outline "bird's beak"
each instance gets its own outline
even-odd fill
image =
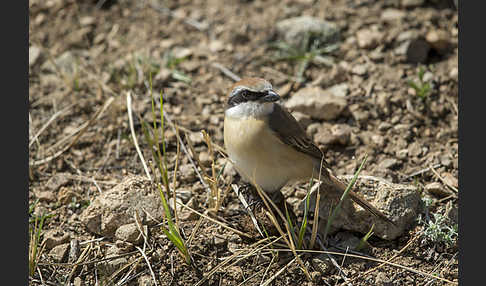
[[[280,96],[274,91],[273,90],[269,90],[265,96],[263,97],[263,101],[268,102],[274,102],[280,100]]]

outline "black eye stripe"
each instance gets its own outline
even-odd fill
[[[262,97],[266,96],[267,95],[267,91],[259,92],[251,91],[246,89],[242,89],[234,93],[235,94],[229,97],[228,102],[227,102],[230,107],[236,105],[240,103],[251,101],[255,101]]]

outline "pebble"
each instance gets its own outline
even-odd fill
[[[67,255],[69,248],[70,244],[68,243],[63,243],[65,244],[61,244],[54,247],[49,251],[49,256],[51,256],[55,262],[61,263],[62,262],[66,262],[67,260]]]

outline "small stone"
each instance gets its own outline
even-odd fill
[[[410,8],[422,6],[424,4],[425,0],[402,0],[401,3],[402,6],[406,8]]]
[[[452,79],[456,80],[457,82],[458,76],[458,69],[457,67],[453,67],[450,71],[449,73],[449,77]]]
[[[138,228],[136,224],[137,223],[132,223],[124,225],[123,225],[117,228],[115,232],[115,238],[124,241],[132,243],[137,245],[141,243],[143,241],[143,237]]]
[[[176,197],[181,199],[183,203],[187,203],[192,196],[192,192],[191,189],[186,187],[184,187],[176,189]],[[228,167],[227,165],[226,167]]]
[[[381,122],[378,126],[378,130],[381,131],[385,131],[389,130],[392,126],[390,123],[386,122]]]
[[[430,46],[427,41],[426,41],[422,38],[418,38],[409,42],[406,52],[406,58],[407,62],[412,63],[425,63],[427,60],[430,48]]]
[[[355,66],[351,69],[351,73],[361,76],[363,76],[367,74],[367,66],[363,64],[360,64]]]
[[[85,285],[83,280],[79,277],[75,277],[73,281],[74,285],[75,286],[83,286]]]
[[[314,268],[319,271],[322,275],[326,275],[330,273],[332,271],[333,267],[331,259],[326,255],[325,254],[321,254],[316,257],[312,258],[311,262]]]
[[[402,150],[397,150],[396,152],[396,156],[398,159],[402,159],[402,160],[408,157],[408,149],[400,149]]]
[[[382,170],[391,169],[395,168],[399,163],[399,161],[393,158],[388,158],[383,160],[379,163],[378,168]]]
[[[363,123],[367,121],[369,119],[370,115],[369,111],[365,110],[363,110],[361,106],[358,104],[353,104],[349,106],[349,110],[354,119],[358,122]]]
[[[52,202],[56,201],[56,198],[54,193],[50,191],[43,191],[36,193],[36,196],[40,203],[41,202]]]
[[[412,142],[408,147],[409,152],[408,152],[410,156],[415,157],[419,157],[422,153],[422,149],[421,145],[417,142]],[[408,128],[407,129],[408,131]]]
[[[76,197],[76,193],[73,192],[70,188],[66,187],[61,187],[58,194],[58,202],[63,205],[66,205],[72,202],[73,198]]]
[[[425,190],[429,193],[436,196],[440,198],[443,197],[450,195],[450,193],[446,191],[443,187],[441,183],[437,182],[432,182],[434,183],[430,183],[425,186]]]
[[[58,245],[63,244],[69,242],[70,238],[70,235],[62,230],[54,229],[55,230],[50,230],[45,233],[44,236],[44,241],[46,249],[51,249]]]
[[[40,57],[41,53],[41,49],[37,46],[30,46],[29,49],[29,67],[33,66],[37,61]]]
[[[204,152],[206,151],[199,153],[199,159],[202,165],[207,167],[211,166],[212,161],[211,157],[208,152]]]
[[[287,43],[296,47],[301,45],[307,35],[311,35],[321,43],[325,44],[336,43],[339,39],[339,31],[338,26],[334,23],[306,15],[282,20],[276,23],[276,28],[281,38]]]
[[[300,90],[291,97],[285,104],[285,106],[293,111],[298,111],[307,114],[313,118],[325,120],[332,120],[338,118],[347,105],[346,99],[341,97],[337,97],[318,87],[307,87]]]
[[[219,40],[214,40],[209,43],[209,50],[214,53],[222,51],[224,48],[224,42]]]
[[[458,210],[457,206],[453,205],[451,201],[449,201],[446,206],[445,215],[445,216],[449,218],[452,223],[457,225],[458,223]]]
[[[356,34],[357,41],[358,45],[360,48],[369,49],[373,49],[377,47],[381,42],[383,37],[382,33],[376,30],[372,30],[367,28],[365,29],[359,30]]]
[[[47,181],[46,185],[45,185],[47,189],[53,192],[57,191],[60,187],[66,185],[69,181],[67,174],[63,173],[58,173],[53,176]]]
[[[449,34],[446,31],[442,30],[432,30],[427,33],[425,38],[432,48],[436,50],[439,54],[444,54],[448,51],[450,44],[449,40],[450,38]]]
[[[69,243],[63,243],[65,244],[58,245],[52,248],[49,252],[49,256],[51,256],[55,262],[61,263],[62,262],[66,262],[67,260],[67,255],[69,248]]]
[[[213,237],[214,239],[214,245],[219,249],[225,248],[227,244],[228,241],[226,239],[222,238],[219,236],[215,236]]]
[[[393,21],[400,20],[405,17],[406,13],[404,11],[392,8],[384,9],[381,15],[381,19],[385,21]]]
[[[333,86],[327,89],[330,93],[334,95],[334,96],[343,97],[347,96],[349,92],[349,87],[347,83],[342,83]]]

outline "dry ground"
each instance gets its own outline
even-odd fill
[[[404,6],[402,1],[337,0],[333,1],[220,1],[120,1],[29,0],[29,162],[30,166],[29,205],[34,206],[29,218],[50,214],[43,226],[43,232],[60,229],[79,242],[81,252],[89,248],[83,264],[75,268],[71,265],[56,264],[47,248],[41,253],[38,267],[29,280],[32,285],[62,285],[67,280],[88,285],[118,283],[126,273],[128,285],[153,283],[149,268],[143,259],[133,268],[128,267],[115,275],[105,275],[101,269],[107,248],[116,242],[90,233],[80,221],[80,214],[100,192],[111,188],[129,174],[145,174],[130,136],[125,95],[130,90],[133,100],[133,112],[151,122],[150,94],[147,85],[149,74],[153,74],[153,91],[164,94],[164,110],[179,125],[184,136],[190,137],[205,169],[210,161],[209,151],[200,136],[201,129],[207,131],[216,145],[223,146],[222,127],[225,98],[232,80],[217,67],[217,63],[240,76],[258,76],[267,78],[286,100],[303,87],[310,84],[324,88],[344,83],[348,108],[338,119],[327,122],[310,119],[308,130],[326,153],[328,162],[339,175],[354,173],[366,153],[370,157],[362,174],[381,177],[397,183],[416,184],[423,189],[432,182],[439,182],[439,191],[432,194],[423,190],[424,213],[405,235],[391,242],[371,237],[369,256],[386,260],[399,253],[392,263],[365,275],[360,275],[380,264],[363,258],[335,256],[346,275],[332,266],[324,273],[310,263],[313,256],[303,256],[315,282],[308,281],[297,263],[293,263],[272,281],[272,285],[345,285],[344,276],[353,285],[439,285],[447,283],[415,272],[423,272],[458,282],[457,236],[453,236],[449,244],[432,236],[426,220],[435,216],[450,217],[458,205],[457,194],[458,163],[457,118],[458,15],[453,5],[447,1],[427,1],[417,6]],[[205,219],[194,237],[190,247],[196,270],[184,264],[176,250],[157,227],[151,228],[149,260],[158,285],[193,285],[233,253],[231,247],[248,248],[251,243]],[[336,23],[341,33],[341,46],[332,56],[336,64],[332,67],[311,63],[304,74],[305,82],[295,82],[296,62],[268,60],[274,52],[269,48],[276,38],[275,25],[278,21],[300,15],[310,15]],[[219,270],[206,281],[210,285],[237,285],[246,279],[246,285],[259,284],[278,272],[290,259],[281,253],[275,261],[268,252],[255,254]],[[401,40],[441,29],[447,33],[448,49],[444,52],[430,51],[424,64],[426,80],[432,84],[431,92],[422,100],[411,87],[409,81],[418,81],[419,65],[407,62],[401,48]],[[177,188],[188,191],[198,203],[196,209],[204,213],[206,194],[186,155],[182,153]],[[344,145],[319,143],[320,126],[329,127],[338,123],[351,128],[350,138]],[[376,30],[376,42],[361,48],[356,35],[363,29]],[[175,163],[176,135],[167,127],[167,149],[171,166]],[[136,117],[135,128],[143,152],[148,158],[150,152],[144,140],[140,121]],[[190,219],[180,222],[186,236],[192,233],[198,220]],[[238,182],[238,177],[226,170],[220,188]],[[228,209],[240,203],[231,191],[225,198],[223,206]],[[126,264],[141,258],[141,254],[137,251],[126,254]],[[402,12],[394,20],[386,20],[386,9]],[[60,186],[53,181],[57,173],[69,179]],[[216,154],[216,169],[220,169],[226,161]],[[289,197],[296,197],[295,192],[289,191]]]

